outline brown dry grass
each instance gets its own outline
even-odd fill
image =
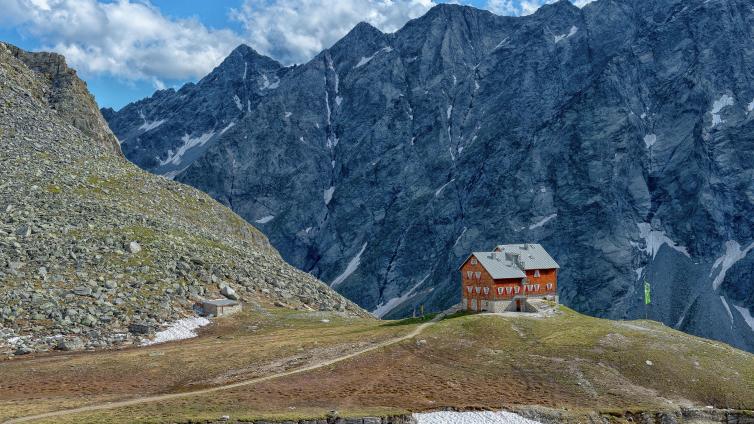
[[[384,326],[379,321],[366,319],[345,319],[334,314],[293,312],[280,309],[262,313],[247,313],[217,322],[203,331],[198,338],[142,348],[131,348],[118,351],[86,352],[71,354],[58,353],[0,362],[0,421],[12,417],[154,394],[193,390],[252,378],[306,365],[314,362],[336,357],[407,332],[410,328]],[[326,318],[331,322],[323,323],[322,318]]]
[[[508,318],[497,316],[464,316],[445,320],[428,329],[417,338],[361,355],[320,369],[244,387],[186,398],[56,418],[48,422],[180,422],[215,419],[223,415],[239,419],[272,418],[283,419],[317,417],[333,409],[356,415],[430,410],[443,408],[476,409],[514,408],[523,405],[536,405],[582,411],[625,411],[670,409],[682,405],[708,405],[746,409],[754,409],[754,356],[723,344],[693,337],[650,322],[622,323],[585,317],[563,308],[561,314],[550,319]],[[385,325],[379,328],[412,329],[415,324],[405,326]]]

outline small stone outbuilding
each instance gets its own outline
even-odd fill
[[[215,317],[219,317],[231,315],[239,312],[243,309],[241,303],[235,300],[227,299],[217,299],[213,300],[203,301],[202,308],[204,316]]]

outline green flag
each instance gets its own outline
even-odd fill
[[[650,304],[651,302],[651,294],[650,296],[651,288],[650,284],[646,279],[644,282],[644,298],[645,304]]]

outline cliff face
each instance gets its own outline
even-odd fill
[[[265,236],[226,208],[199,191],[143,171],[123,159],[101,117],[88,93],[80,97],[82,87],[72,71],[62,68],[60,56],[25,53],[0,43],[0,276],[0,353],[20,354],[60,347],[67,349],[96,348],[135,343],[169,323],[194,314],[193,305],[203,299],[225,296],[241,299],[251,308],[274,304],[294,309],[335,310],[350,314],[367,314],[314,278],[287,265]]]
[[[541,8],[535,15],[518,18],[501,17],[468,7],[442,4],[390,35],[362,23],[332,47],[302,66],[275,69],[276,83],[259,92],[261,73],[251,92],[232,84],[246,73],[234,54],[209,76],[228,79],[209,88],[207,79],[174,92],[163,92],[107,116],[128,157],[156,173],[162,169],[145,163],[148,156],[161,163],[175,156],[177,145],[186,160],[176,178],[203,190],[259,227],[290,263],[321,278],[365,308],[394,316],[408,315],[417,304],[439,310],[460,300],[457,267],[470,251],[488,249],[500,242],[540,242],[560,262],[561,301],[585,313],[614,318],[648,316],[682,330],[754,350],[754,295],[752,291],[754,196],[752,157],[754,134],[754,13],[748,1],[598,0],[580,10],[564,0]],[[222,105],[211,110],[238,110],[228,121],[177,132],[155,130],[143,125],[164,120],[185,129],[199,120],[160,105],[181,100]],[[645,278],[653,284],[653,304],[645,311],[641,286]],[[136,109],[151,111],[142,119],[133,118]]]

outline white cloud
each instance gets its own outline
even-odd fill
[[[286,63],[301,63],[307,61],[322,50],[329,47],[351,30],[358,22],[365,21],[385,32],[393,32],[400,28],[410,19],[419,17],[435,4],[432,0],[358,0],[342,1],[320,0],[246,0],[241,7],[232,11],[231,16],[242,23],[246,29],[249,44],[261,52]]]
[[[385,32],[395,32],[411,19],[420,16],[441,0],[245,0],[241,7],[231,10],[230,17],[244,25],[244,35],[229,29],[210,29],[196,19],[173,19],[164,15],[147,0],[116,0],[107,2],[94,0],[0,0],[0,25],[14,27],[37,41],[43,49],[55,51],[65,55],[69,64],[86,76],[106,74],[128,81],[149,81],[157,88],[165,88],[163,81],[197,79],[204,76],[222,61],[238,44],[245,42],[261,52],[287,64],[304,62],[334,43],[361,21],[366,21]],[[533,13],[543,4],[555,0],[487,0],[486,7],[495,13],[503,15],[523,15]],[[571,0],[579,7],[593,0]],[[467,0],[453,1],[468,4]]]
[[[101,3],[94,0],[0,0],[0,7],[7,12],[1,22],[12,24],[40,41],[45,49],[55,51],[65,55],[69,64],[85,74],[108,74],[130,80],[142,79],[152,81],[158,88],[163,86],[161,80],[197,78],[203,76],[222,61],[242,39],[228,29],[215,30],[207,28],[195,19],[170,19],[162,15],[159,10],[150,4],[128,0],[121,0],[109,3]]]

